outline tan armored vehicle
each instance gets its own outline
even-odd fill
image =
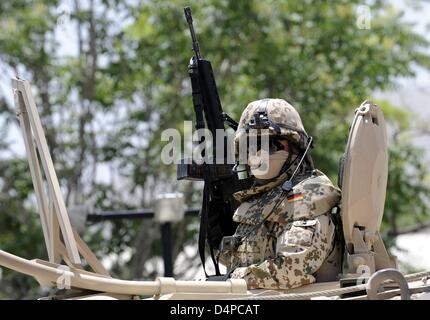
[[[397,270],[395,259],[387,253],[379,231],[383,214],[387,179],[387,140],[384,119],[381,109],[370,101],[366,101],[356,109],[340,171],[340,183],[342,191],[341,213],[346,249],[346,267],[340,265],[340,250],[334,250],[329,259],[338,263],[327,263],[316,273],[317,283],[290,290],[248,290],[244,280],[234,279],[223,281],[184,281],[161,277],[151,281],[127,281],[113,278],[80,237],[71,225],[37,109],[27,80],[17,78],[12,81],[17,114],[23,135],[28,158],[49,260],[28,260],[0,250],[0,265],[33,277],[44,287],[63,289],[49,299],[258,299],[400,299],[430,299],[429,272],[404,275]],[[92,272],[83,270],[85,265],[91,268]]]

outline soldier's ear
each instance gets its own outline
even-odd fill
[[[280,143],[284,148],[284,150],[288,152],[290,149],[289,143],[288,140],[284,139],[280,139],[279,141]]]

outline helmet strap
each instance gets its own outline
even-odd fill
[[[288,192],[292,190],[293,186],[293,179],[297,173],[302,164],[304,159],[307,157],[308,153],[309,150],[312,144],[313,138],[314,137],[309,137],[309,141],[307,146],[296,168],[292,174],[289,180],[286,181],[282,186],[283,191]]]

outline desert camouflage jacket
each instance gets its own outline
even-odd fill
[[[234,236],[229,238],[236,240],[233,245],[225,246],[224,238],[219,257],[221,263],[225,264],[232,271],[231,278],[242,278],[246,280],[249,288],[288,289],[315,282],[314,273],[318,270],[333,248],[335,228],[330,216],[331,209],[338,204],[340,197],[340,190],[333,185],[327,176],[318,170],[314,170],[311,175],[296,184],[291,191],[287,193],[282,191],[282,182],[286,180],[286,176],[281,176],[270,184],[259,186],[234,195],[242,202],[233,216],[233,220],[239,223],[238,227]]]

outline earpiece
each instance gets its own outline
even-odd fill
[[[311,145],[312,145],[313,137],[312,138],[310,135],[308,144],[296,168],[288,181],[284,182],[283,186],[282,184],[282,189],[284,192],[288,192],[292,190],[293,186],[293,185],[292,181],[306,156],[309,150]]]

